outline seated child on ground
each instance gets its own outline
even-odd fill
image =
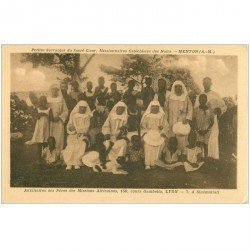
[[[191,132],[188,137],[188,146],[184,148],[184,167],[186,172],[191,171],[193,171],[199,169],[203,164],[202,157],[203,153],[201,148],[202,147],[198,146],[197,140],[197,136],[196,133],[192,132]]]
[[[56,148],[56,142],[54,137],[50,136],[48,139],[48,145],[47,147],[43,149],[42,154],[41,165],[44,167],[56,167],[60,165],[62,163],[60,158],[60,154],[58,150]]]
[[[140,136],[136,135],[133,135],[131,138],[131,142],[128,147],[127,152],[126,169],[129,173],[130,172],[134,170],[145,169],[144,160],[144,149],[142,145]]]
[[[98,172],[102,172],[105,168],[106,170],[107,156],[111,149],[113,145],[113,144],[111,141],[108,147],[104,144],[105,140],[105,136],[101,133],[98,133],[95,138],[95,143],[91,146],[89,150],[82,158],[82,162],[85,166],[93,168],[93,171]],[[94,158],[98,158],[99,159],[94,159]],[[98,155],[98,157],[95,156]],[[97,153],[92,153],[95,152]]]
[[[171,170],[175,168],[175,167],[182,166],[183,164],[181,160],[181,152],[179,148],[178,150],[178,141],[176,137],[170,137],[166,145],[163,150],[163,161],[161,160],[156,160],[156,166],[162,167]]]

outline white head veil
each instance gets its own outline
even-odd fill
[[[83,115],[86,117],[88,116],[92,117],[92,113],[87,102],[82,100],[80,101],[79,101],[75,107],[73,109],[70,114],[69,120],[68,124],[73,124],[73,118],[74,114],[80,113],[79,112],[79,107],[82,106],[86,107],[86,111]]]
[[[165,114],[158,100],[155,100],[151,101],[147,108],[142,117],[141,122],[143,121],[145,117],[160,118]],[[152,114],[151,111],[151,107],[153,106],[158,106],[159,108],[159,112],[156,114]]]
[[[111,119],[113,120],[117,119],[125,121],[128,119],[127,106],[124,102],[120,101],[116,104],[115,105],[110,112],[107,119]],[[117,107],[125,107],[125,111],[122,113],[124,114],[118,115],[116,112]]]
[[[185,101],[188,94],[187,90],[183,82],[179,80],[178,80],[173,83],[169,97],[172,100]],[[175,90],[175,86],[177,85],[181,85],[182,87],[182,94],[180,96],[176,95]]]
[[[49,89],[49,94],[47,98],[48,103],[53,103],[62,102],[62,97],[60,87],[58,84],[52,84]],[[58,96],[56,97],[52,97],[51,92],[52,89],[56,89],[54,88],[58,89]]]

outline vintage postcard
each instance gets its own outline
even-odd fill
[[[248,203],[248,45],[2,45],[2,199],[2,203]]]

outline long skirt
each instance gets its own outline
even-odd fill
[[[164,143],[162,145],[158,146],[153,146],[149,145],[146,143],[144,144],[145,160],[145,165],[148,166],[154,166],[156,161],[156,160],[160,159]]]
[[[79,137],[78,139],[77,135],[68,135],[67,140],[67,145],[65,149],[64,149],[62,153],[64,161],[66,164],[67,165],[79,166],[83,165],[81,160],[85,153],[86,147],[86,143],[87,142],[83,141],[83,137]]]
[[[55,138],[56,142],[56,149],[60,152],[61,152],[64,146],[64,124],[61,120],[57,122],[50,122],[50,136],[53,136]]]

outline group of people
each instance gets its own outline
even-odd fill
[[[82,166],[87,166],[98,172],[111,172],[115,174],[126,174],[136,169],[151,169],[155,167],[160,167],[171,170],[181,166],[187,171],[192,171],[200,168],[207,156],[219,160],[219,149],[218,138],[219,134],[218,119],[227,109],[224,101],[217,93],[211,90],[212,80],[208,77],[203,79],[204,92],[197,97],[194,103],[191,102],[188,92],[183,82],[177,79],[170,87],[164,78],[158,79],[158,91],[153,90],[151,77],[146,78],[145,85],[141,91],[136,90],[136,80],[129,80],[127,89],[123,94],[118,91],[116,83],[112,83],[109,90],[105,85],[105,80],[102,76],[98,80],[98,86],[93,90],[93,82],[87,82],[85,93],[81,91],[78,82],[74,81],[70,83],[62,82],[60,86],[55,84],[51,86],[48,97],[44,96],[40,97],[36,106],[36,124],[32,139],[26,143],[31,144],[36,143],[39,147],[39,156],[41,165],[48,167],[65,165],[67,170],[78,169]]]

